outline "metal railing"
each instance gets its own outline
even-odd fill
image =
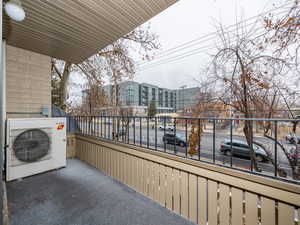
[[[100,138],[108,139],[114,141],[136,146],[155,151],[159,151],[194,160],[234,169],[254,174],[299,184],[300,175],[299,162],[300,157],[299,152],[300,137],[293,133],[291,134],[294,124],[300,124],[300,120],[280,119],[263,119],[259,118],[251,119],[240,118],[236,119],[230,118],[202,118],[180,117],[175,118],[159,117],[133,117],[111,116],[75,116],[66,120],[70,123],[67,127],[74,123],[73,127],[78,134]],[[246,137],[243,131],[246,123],[251,129],[249,134],[249,128]],[[253,139],[248,137],[253,135]]]

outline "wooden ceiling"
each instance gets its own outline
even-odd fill
[[[15,22],[4,15],[3,26],[3,36],[6,40],[8,44],[75,63],[80,62],[96,53],[99,50],[105,47],[131,31],[179,0],[22,0],[22,5],[26,13],[26,17],[24,21],[20,22]]]

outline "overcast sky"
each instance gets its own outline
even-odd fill
[[[198,85],[196,80],[206,75],[200,72],[208,63],[210,59],[209,54],[215,53],[214,43],[218,41],[217,37],[213,35],[205,39],[201,39],[188,48],[180,48],[170,52],[165,51],[216,31],[216,21],[221,22],[225,27],[234,24],[238,21],[245,20],[286,3],[289,0],[181,0],[175,4],[150,20],[152,31],[158,35],[162,47],[156,59],[141,65],[141,71],[138,71],[134,79],[139,82],[145,82],[158,85],[165,88],[176,89],[184,85],[191,87]],[[74,88],[69,92],[73,99],[81,99],[81,88]],[[195,50],[200,53],[174,61],[174,60],[183,55],[190,55],[187,52]],[[82,79],[80,75],[74,74],[72,81],[76,83],[82,83]],[[167,61],[173,61],[169,63],[164,63]],[[249,21],[254,23],[254,20]]]
[[[283,0],[193,0],[180,0],[180,1],[152,19],[150,20],[152,29],[159,36],[159,40],[162,46],[162,52],[215,31],[215,27],[216,21],[221,21],[224,26],[227,26],[236,23],[237,20],[240,21],[241,17],[245,19],[255,16],[265,11],[272,9],[274,2],[276,6],[283,4]],[[214,49],[204,50],[201,53],[168,63],[165,61],[176,59],[171,57],[175,57],[191,50],[205,46],[212,46],[217,39],[212,37],[211,40],[206,42],[200,42],[190,48],[179,51],[175,51],[171,54],[167,52],[152,62],[141,65],[142,70],[138,72],[134,80],[141,82],[147,82],[169,88],[178,88],[183,85],[194,86],[198,85],[195,79],[199,79],[201,75],[201,70],[207,63],[209,59],[208,55]]]

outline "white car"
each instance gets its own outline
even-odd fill
[[[173,131],[175,128],[176,127],[172,124],[166,124],[166,126],[162,125],[159,126],[159,129],[162,130],[167,129],[165,130]]]

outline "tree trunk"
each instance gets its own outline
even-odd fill
[[[251,167],[252,168],[253,168],[257,171],[261,172],[261,170],[258,166],[256,159],[256,156],[253,147],[253,130],[252,121],[246,120],[244,126],[243,130],[244,132],[247,143],[250,149]]]
[[[67,91],[67,87],[69,79],[71,66],[72,64],[68,62],[66,62],[64,66],[64,69],[62,74],[60,83],[59,88],[59,94],[60,102],[59,100],[60,107],[62,110],[66,110]]]

